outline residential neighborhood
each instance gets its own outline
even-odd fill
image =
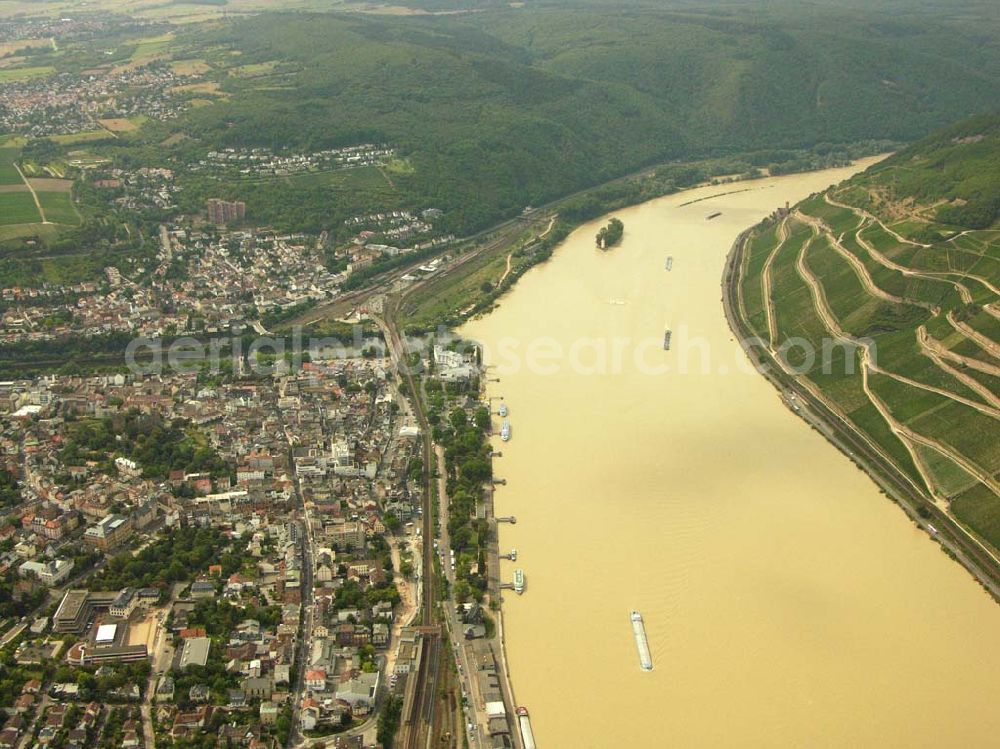
[[[121,333],[152,337],[211,332],[238,333],[245,327],[274,320],[305,305],[335,299],[352,272],[371,265],[374,261],[448,243],[454,237],[442,236],[403,248],[375,243],[374,238],[412,236],[416,222],[408,215],[391,218],[398,227],[377,235],[364,231],[341,251],[338,269],[331,270],[323,237],[301,233],[285,234],[262,228],[238,228],[181,222],[160,225],[156,256],[123,258],[119,266],[105,266],[102,278],[65,284],[43,283],[0,288],[0,344]],[[98,180],[100,188],[119,192],[122,206],[167,208],[173,198],[170,170],[140,170]]]
[[[253,144],[191,126],[199,114],[285,70],[277,61],[239,57],[212,43],[188,55],[167,52],[180,32],[170,24],[110,14],[0,24],[0,200],[3,206],[0,293],[0,568],[0,749],[369,749],[419,745],[513,747],[518,731],[496,620],[500,597],[489,458],[490,410],[480,399],[481,358],[475,349],[417,329],[403,350],[381,291],[414,289],[490,249],[495,237],[455,239],[462,222],[433,186],[414,187],[413,143],[399,146],[377,131],[325,132],[309,142]],[[456,498],[450,500],[447,475],[463,476]],[[479,294],[496,288],[484,275]],[[419,385],[403,377],[412,365]]]
[[[113,267],[107,268],[103,281],[42,288],[13,287],[0,291],[0,298],[10,303],[0,322],[0,342],[49,339],[70,334],[95,335],[121,331],[149,337],[219,329],[231,332],[233,328],[308,301],[319,301],[334,295],[339,277],[325,269],[315,238],[303,234],[283,235],[262,231],[195,230],[181,225],[162,229],[160,250],[151,268],[137,263],[124,273]]]
[[[235,176],[244,177],[287,176],[307,172],[385,164],[395,156],[395,150],[386,145],[360,144],[349,147],[326,149],[306,154],[277,154],[268,148],[228,148],[208,151],[204,157],[190,166],[191,171],[204,172],[216,179],[226,179]]]
[[[420,515],[421,489],[411,470],[418,442],[382,360],[353,359],[308,363],[298,372],[210,387],[199,385],[197,374],[162,377],[53,377],[3,384],[0,400],[4,468],[19,479],[20,501],[5,510],[11,524],[1,528],[0,570],[17,570],[9,594],[30,627],[9,618],[4,642],[16,646],[16,668],[0,678],[0,686],[24,708],[8,721],[4,735],[13,747],[47,745],[64,730],[82,746],[99,745],[112,730],[141,743],[147,735],[180,740],[212,727],[242,746],[283,746],[290,734],[311,736],[363,727],[381,697],[393,688],[411,653],[406,627],[416,611],[417,540],[411,520]],[[89,700],[102,704],[88,726]],[[131,435],[123,441],[103,437],[117,432]]]
[[[198,76],[180,74],[168,65],[156,63],[135,67],[100,69],[78,73],[62,73],[6,83],[0,87],[0,130],[36,137],[45,137],[97,130],[108,124],[112,132],[116,126],[114,122],[101,122],[141,117],[163,120],[176,117],[189,106],[190,96],[180,87],[198,81]]]

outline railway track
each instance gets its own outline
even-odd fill
[[[304,324],[328,317],[335,312],[358,306],[374,296],[391,291],[398,281],[434,258],[425,257],[373,277],[369,285],[345,293],[327,303],[313,308],[294,319],[285,323],[281,327],[285,328],[297,324]],[[463,246],[495,233],[497,237],[488,241],[481,245],[457,255],[437,273],[425,280],[437,280],[445,277],[485,252],[488,252],[509,241],[508,231],[512,229],[541,220],[540,216],[534,215],[530,217],[520,216],[509,220],[478,234],[468,237],[442,249],[440,255],[455,251]],[[425,281],[419,281],[414,286],[422,286]]]
[[[420,663],[416,676],[410,709],[404,720],[405,738],[401,745],[408,749],[422,749],[430,740],[430,734],[434,725],[436,696],[436,686],[440,663],[440,641],[437,636],[428,635],[422,637]]]
[[[388,300],[382,317],[376,319],[386,339],[397,373],[405,383],[421,433],[423,465],[422,482],[424,489],[422,507],[423,560],[421,581],[422,591],[421,622],[426,627],[431,627],[434,621],[435,599],[434,535],[432,497],[432,468],[434,460],[431,432],[422,399],[407,359],[408,355],[399,332],[397,317],[402,296],[395,296]],[[433,731],[437,681],[440,664],[440,641],[438,635],[425,631],[421,641],[421,658],[414,685],[408,713],[403,720],[406,731],[404,746],[408,749],[416,749],[429,741]]]

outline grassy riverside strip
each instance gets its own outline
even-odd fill
[[[441,273],[449,280],[429,279],[419,292],[410,295],[401,311],[406,313],[406,332],[412,334],[430,333],[439,326],[456,327],[468,319],[490,311],[501,297],[532,267],[547,260],[557,246],[579,226],[608,213],[696,187],[717,184],[722,188],[735,179],[742,181],[765,177],[755,171],[731,178],[733,162],[739,163],[741,156],[731,158],[659,165],[566,196],[534,209],[530,218],[549,216],[549,221],[542,221],[538,231],[524,236],[510,230],[506,239],[500,234],[518,222],[532,220],[525,218],[508,220],[463,242],[480,241],[487,245],[473,250],[489,257],[484,262],[467,265],[462,271],[477,273],[476,282],[454,291],[463,281],[466,274]],[[398,258],[384,267],[399,268],[400,262]],[[368,275],[366,280],[373,284],[382,276]],[[447,249],[433,254],[446,254]]]

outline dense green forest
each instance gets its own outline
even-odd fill
[[[389,210],[444,209],[434,228],[438,234],[469,234],[522,211],[652,165],[730,158],[775,174],[825,166],[852,155],[918,139],[938,127],[986,110],[1000,98],[1000,21],[990,3],[974,0],[946,3],[894,0],[803,3],[730,0],[705,3],[595,0],[545,1],[518,8],[492,0],[409,0],[403,4],[435,10],[476,9],[474,13],[405,16],[335,12],[267,12],[174,27],[166,59],[203,64],[205,86],[217,88],[176,120],[148,121],[137,133],[89,141],[88,150],[120,167],[167,166],[178,174],[178,207],[172,211],[121,211],[84,180],[76,194],[86,224],[40,242],[34,255],[18,242],[15,256],[0,255],[0,273],[12,283],[96,276],[109,264],[125,272],[125,258],[155,249],[156,224],[178,213],[197,214],[209,196],[245,200],[250,222],[289,231],[337,231],[348,217]],[[388,144],[398,156],[387,164],[269,179],[219,179],[219,174],[187,168],[216,148],[262,145],[287,155],[364,142]],[[100,40],[37,53],[35,62],[69,74],[106,61],[126,62],[137,48],[136,28],[124,25]],[[24,145],[24,154],[40,163],[65,156],[79,147],[35,140]],[[322,9],[323,4],[303,2],[297,7]]]
[[[986,229],[1000,217],[1000,115],[984,115],[970,119],[940,131],[877,165],[854,181],[870,192],[880,192],[886,201],[896,202],[908,200],[927,207],[927,217],[958,229]]]
[[[711,11],[661,10],[629,6],[612,14],[605,9],[549,8],[520,12],[508,9],[458,16],[392,18],[294,14],[260,16],[190,33],[191,46],[213,52],[215,62],[238,51],[240,65],[271,64],[261,75],[220,79],[230,98],[191,111],[176,128],[194,137],[177,147],[260,145],[276,148],[315,149],[365,141],[387,142],[397,148],[406,166],[389,175],[401,204],[444,207],[449,229],[464,231],[481,228],[503,216],[648,165],[671,160],[754,151],[822,147],[874,139],[911,140],[964,115],[980,112],[1000,97],[1000,50],[983,42],[990,20],[977,24],[974,13],[951,18],[944,10],[906,19],[873,11],[799,7],[784,13],[724,6]],[[290,185],[300,208],[315,207],[323,194],[340,201],[357,202],[357,192],[332,192],[315,183]],[[250,200],[263,188],[247,185]]]

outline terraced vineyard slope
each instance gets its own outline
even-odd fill
[[[733,318],[742,333],[760,338],[763,358],[778,362],[778,382],[794,383],[895,475],[898,483],[914,500],[925,522],[945,513],[981,554],[1000,559],[1000,288],[1000,115],[967,120],[903,151],[858,176],[773,217],[747,233],[738,246],[732,267],[736,283],[731,294]],[[937,506],[919,505],[921,497]]]

